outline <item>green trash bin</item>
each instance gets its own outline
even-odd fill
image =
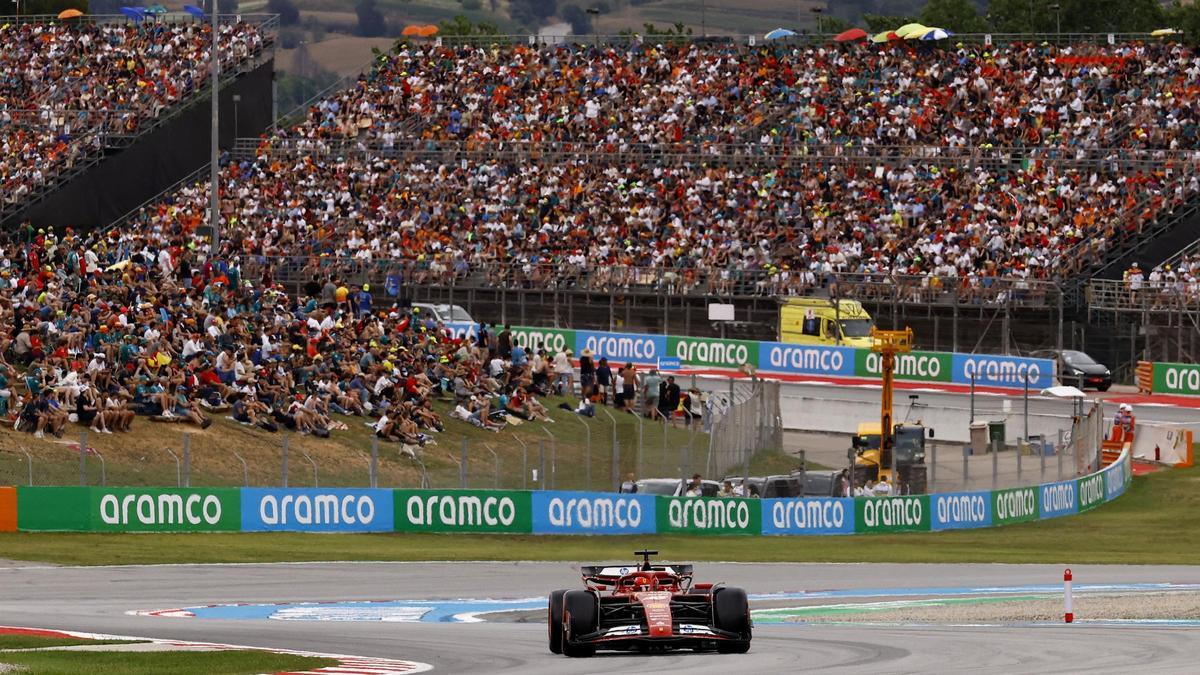
[[[999,421],[989,421],[988,426],[988,437],[989,449],[997,446],[1001,449],[1004,449],[1006,444],[1006,423],[1003,419]]]

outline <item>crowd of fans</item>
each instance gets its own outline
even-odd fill
[[[104,134],[134,134],[173,105],[187,98],[206,82],[210,71],[211,27],[203,23],[62,23],[11,23],[0,26],[0,162],[0,212],[22,202],[28,195],[103,146]],[[239,23],[221,26],[221,52],[227,65],[245,60],[261,51],[265,38],[254,25]]]

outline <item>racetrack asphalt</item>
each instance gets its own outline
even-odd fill
[[[187,619],[127,615],[126,611],[164,609],[220,603],[462,598],[528,598],[579,585],[578,569],[563,563],[327,563],[95,567],[52,567],[0,562],[0,624],[399,658],[433,664],[439,673],[514,672],[526,673],[657,672],[715,673],[826,670],[833,672],[1063,672],[1193,672],[1195,658],[1188,645],[1200,635],[1197,628],[1127,625],[899,626],[797,624],[758,626],[749,655],[675,653],[649,656],[617,654],[576,661],[548,653],[544,623],[416,623]],[[724,581],[756,593],[839,589],[1013,586],[1061,583],[1063,567],[1052,565],[752,564],[714,563],[697,565],[697,581]],[[1200,566],[1081,566],[1073,569],[1076,583],[1200,583]]]

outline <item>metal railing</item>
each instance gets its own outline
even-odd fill
[[[780,383],[753,378],[749,381],[730,381],[728,393],[715,393],[708,395],[706,427],[710,429],[708,458],[706,464],[706,476],[721,476],[739,467],[743,476],[749,476],[752,457],[761,452],[782,450],[783,428],[780,407]]]
[[[1148,314],[1191,314],[1200,312],[1200,284],[1182,281],[1172,282],[1142,282],[1137,284],[1122,280],[1093,279],[1087,286],[1087,300],[1089,309],[1127,313]]]

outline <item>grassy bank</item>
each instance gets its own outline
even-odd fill
[[[1200,467],[1136,477],[1127,493],[1118,500],[1082,515],[992,529],[918,534],[829,537],[701,537],[679,536],[579,537],[391,534],[385,535],[321,535],[317,547],[315,535],[289,533],[176,535],[168,534],[136,534],[132,535],[23,533],[0,535],[0,550],[5,558],[79,565],[152,563],[353,560],[531,560],[574,561],[627,559],[633,549],[648,546],[662,551],[669,559],[702,561],[723,560],[778,562],[938,562],[1194,564],[1200,544],[1200,529],[1189,525],[1200,506]]]

